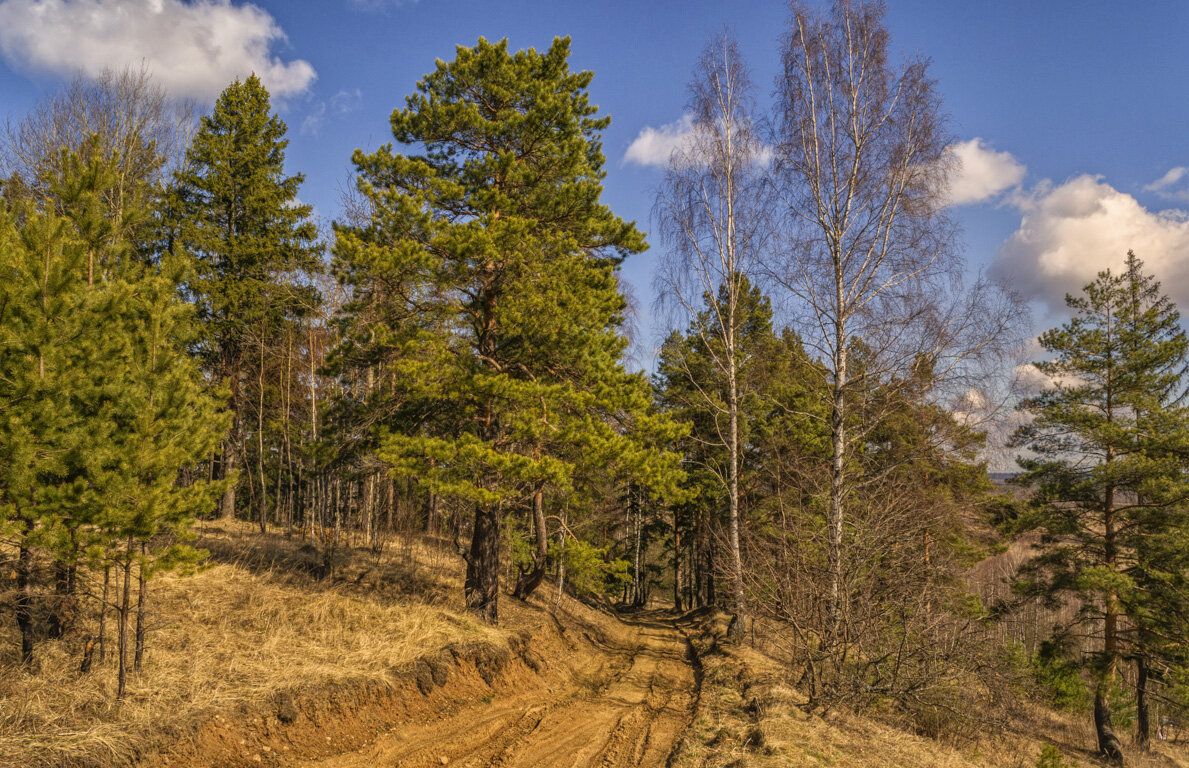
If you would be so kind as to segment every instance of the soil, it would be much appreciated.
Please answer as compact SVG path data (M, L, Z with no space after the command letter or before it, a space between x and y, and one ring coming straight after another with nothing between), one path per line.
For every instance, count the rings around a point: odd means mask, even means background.
M422 766L601 766L667 766L694 715L698 685L685 637L666 613L644 613L619 618L577 606L568 612L517 603L507 625L530 628L512 636L506 647L480 643L455 644L394 671L390 679L282 694L270 708L213 716L139 764L144 767L278 766L282 768L416 768Z

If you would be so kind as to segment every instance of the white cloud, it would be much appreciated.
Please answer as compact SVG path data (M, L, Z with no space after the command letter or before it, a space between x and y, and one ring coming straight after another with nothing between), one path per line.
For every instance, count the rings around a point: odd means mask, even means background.
M985 394L974 388L969 388L956 398L951 409L952 416L960 423L972 426L986 419L991 405Z
M667 164L673 152L677 149L687 146L693 136L694 128L693 116L686 114L676 122L656 128L646 126L632 142L625 153L625 161L646 166L663 166Z
M1144 186L1145 191L1154 192L1167 199L1189 200L1189 188L1179 183L1186 178L1189 173L1189 167L1179 166L1171 169L1159 179L1148 185Z
M679 163L701 163L701 158L715 155L716 132L707 129L706 123L694 123L693 116L686 114L676 122L656 128L645 127L630 144L624 156L624 161L646 166L667 166L672 159ZM742 142L736 143L736 152L749 154L752 163L761 167L771 163L775 154L772 148L757 141L753 136L746 144Z
M990 148L983 139L977 137L968 141L953 144L948 149L958 163L950 180L949 199L950 205L964 205L986 201L1011 188L1017 187L1026 175L1026 167L1008 152L998 152Z
M269 52L274 43L285 41L285 34L270 14L253 4L235 5L225 0L0 0L0 52L13 65L62 74L82 73L94 77L107 68L118 69L128 65L146 65L157 83L175 96L213 100L232 80L255 72L274 96L283 97L304 92L317 76L311 64L301 59L286 62Z
M1166 174L1156 181L1144 187L1145 191L1159 191L1177 182L1184 177L1189 168L1183 167L1175 167L1169 170Z
M1016 389L1022 396L1029 397L1034 396L1046 389L1052 388L1055 384L1054 379L1040 370L1034 365L1029 363L1016 366L1014 370L1014 385Z
M1128 249L1144 260L1147 271L1155 275L1172 298L1183 306L1189 304L1189 218L1182 210L1148 211L1132 196L1115 189L1096 176L1082 175L1057 186L1045 181L1028 194L1013 199L1023 215L1019 228L1000 247L991 269L992 276L1006 281L1027 298L1043 302L1058 314L1064 313L1064 294L1077 293L1103 269L1121 270Z
M959 397L955 406L957 410L969 412L977 412L986 410L989 406L990 402L984 393L975 388L969 388Z

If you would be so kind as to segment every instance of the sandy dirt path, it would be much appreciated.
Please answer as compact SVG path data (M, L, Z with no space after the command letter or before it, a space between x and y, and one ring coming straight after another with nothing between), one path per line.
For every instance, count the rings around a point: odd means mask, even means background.
M564 662L569 671L562 683L527 694L506 693L487 701L477 701L448 716L429 723L402 725L380 736L367 749L301 764L306 768L419 768L423 766L499 766L507 768L664 766L691 717L695 699L695 682L683 638L670 624L657 616L645 615L617 623L614 633L581 632L568 642L570 652Z

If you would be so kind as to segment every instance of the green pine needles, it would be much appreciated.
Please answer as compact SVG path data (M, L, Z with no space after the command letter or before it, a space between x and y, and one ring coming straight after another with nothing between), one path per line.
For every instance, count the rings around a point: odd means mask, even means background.
M532 498L573 491L584 475L599 473L632 479L659 494L676 493L677 457L662 449L679 429L651 412L647 380L622 368L624 303L614 271L622 259L646 248L642 234L599 202L604 174L599 132L609 123L588 100L591 73L568 70L569 40L559 39L546 51L508 52L506 41L494 44L481 39L474 48L460 47L454 62L440 62L391 120L395 139L415 155L386 146L372 154L355 153L360 189L372 212L369 223L337 228L335 274L353 291L348 338L359 360L387 360L391 395L402 403L380 439L379 455L397 475L412 478L434 493L475 507L473 539L467 557L467 607L489 621L497 621L500 509L506 506L527 509ZM544 516L535 524L544 564Z
M36 570L48 564L56 576L48 623L51 636L65 632L71 622L84 568L105 574L104 584L117 587L99 596L101 615L115 612L120 697L124 693L128 666L139 667L144 652L146 583L158 571L196 565L199 553L185 544L190 523L214 501L214 486L204 481L179 483L180 474L208 458L225 433L226 421L189 351L195 340L194 309L179 296L188 263L178 255L167 254L154 266L135 259L130 222L144 221L143 196L130 196L118 217L100 200L115 181L114 160L105 160L95 140L87 162L74 155L64 158L62 176L50 185L58 196L50 205L24 200L0 212L0 266L6 278L0 285L0 458L0 495L4 525L17 539L17 620L21 633L21 658L27 666L34 662Z
M206 371L229 386L229 404L235 417L221 456L220 476L235 478L237 469L246 467L249 408L262 418L262 399L268 399L260 369L267 350L284 332L289 321L308 313L320 303L316 292L304 278L320 271L322 247L309 205L300 204L296 196L305 176L285 174L286 125L271 110L269 94L255 75L228 85L217 101L211 115L204 117L187 153L185 166L175 176L165 215L168 240L180 243L195 262L186 287L195 304L202 331L197 343ZM221 503L223 517L235 516L238 479L229 484ZM257 491L257 518L264 520L264 494ZM251 430L260 438L261 423Z
M1093 655L1095 719L1100 751L1110 760L1121 763L1123 751L1110 723L1119 665L1126 657L1136 660L1141 681L1155 662L1163 668L1179 663L1189 617L1181 600L1189 559L1182 545L1189 521L1186 511L1189 489L1181 466L1189 444L1189 413L1184 406L1184 375L1189 359L1189 339L1180 326L1180 314L1132 252L1122 273L1103 272L1078 295L1066 297L1073 318L1065 325L1042 334L1039 341L1051 358L1034 364L1049 385L1020 405L1033 419L1016 433L1016 443L1031 453L1019 461L1025 472L1022 480L1036 489L1030 513L1020 525L1041 532L1040 554L1023 568L1016 588L1025 596L1074 597L1081 607L1071 630L1093 639L1097 649ZM1142 741L1147 736L1145 691L1142 685L1136 691Z

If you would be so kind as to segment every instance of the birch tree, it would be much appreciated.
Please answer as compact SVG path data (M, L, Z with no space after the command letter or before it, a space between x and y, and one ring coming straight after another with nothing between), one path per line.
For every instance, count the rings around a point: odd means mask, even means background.
M839 0L824 14L795 3L789 31L782 48L782 70L778 79L774 142L775 168L787 239L770 262L769 275L783 290L808 352L822 363L831 448L827 479L824 649L836 643L846 617L848 602L845 559L848 506L866 481L859 458L865 435L883 421L877 403L898 401L889 394L898 387L920 387L923 377L934 402L976 385L982 374L1018 340L1020 313L1012 297L983 280L963 285L963 264L954 246L954 228L945 211L948 174L952 164L940 98L923 59L892 63L882 3Z
M703 311L706 322L694 323L689 328L700 336L701 348L708 351L712 367L726 382L726 402L714 390L695 387L701 407L713 413L717 442L727 449L728 459L724 481L728 506L728 534L731 606L737 618L744 619L745 611L740 534L740 368L746 364L740 352L741 301L765 236L764 171L766 150L757 132L752 84L736 41L725 32L706 47L691 78L688 108L694 122L687 142L673 151L655 206L665 243L670 247L657 278L663 302L668 301L685 318L697 318ZM694 372L688 361L668 360L696 384ZM741 633L746 620L737 620L731 631Z

